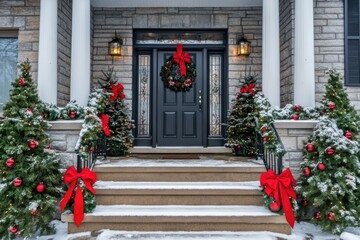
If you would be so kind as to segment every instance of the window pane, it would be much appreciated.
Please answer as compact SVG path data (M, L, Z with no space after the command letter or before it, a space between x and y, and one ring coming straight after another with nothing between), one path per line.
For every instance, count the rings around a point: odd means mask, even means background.
M138 73L138 85L139 87L138 94L138 136L150 136L150 55L139 55L139 59L138 66L139 64Z
M221 136L221 96L222 68L222 55L210 55L209 65L210 87L209 91L210 103L210 136Z
M348 36L359 36L359 0L348 0L348 14L347 18L348 22Z
M224 32L180 32L140 32L136 33L136 44L224 44L226 36Z
M348 70L347 83L351 84L360 83L360 81L359 76L360 78L359 69L360 65L359 64L359 40L348 40L348 45L347 64Z
M18 43L17 39L4 38L0 38L0 112L2 112L4 104L8 101L9 97L9 93L11 86L11 82L16 78L17 70L17 47Z

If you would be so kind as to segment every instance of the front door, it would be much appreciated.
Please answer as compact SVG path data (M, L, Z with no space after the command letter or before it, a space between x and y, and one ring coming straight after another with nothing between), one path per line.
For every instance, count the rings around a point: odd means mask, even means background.
M157 146L203 146L203 127L206 122L206 115L203 110L202 107L204 97L203 92L204 84L202 68L204 61L202 58L202 52L198 51L188 51L191 57L196 66L196 70L197 76L190 91L186 92L176 92L165 87L160 77L160 70L167 58L171 56L174 52L166 51L159 51L157 57L158 61L157 76L157 93L158 93L156 106L157 118Z

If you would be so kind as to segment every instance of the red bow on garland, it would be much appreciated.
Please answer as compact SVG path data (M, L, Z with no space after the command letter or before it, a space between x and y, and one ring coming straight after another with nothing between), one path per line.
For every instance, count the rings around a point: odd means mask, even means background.
M176 53L173 54L174 61L179 64L180 68L180 75L182 76L186 76L186 69L185 62L189 63L191 61L191 57L190 57L188 52L182 52L183 48L183 45L179 44L176 47Z
M254 89L255 85L252 83L247 86L249 87L243 87L240 89L240 93L252 93L250 94L255 95L255 93L253 89Z
M116 100L118 96L123 99L125 98L125 95L123 93L124 88L122 84L118 84L116 85L112 83L110 83L110 85L112 89L112 95L109 100L109 102L112 102Z
M102 123L102 128L106 136L109 137L111 136L111 133L110 132L108 122L109 124L109 116L105 114L101 114L100 118Z
M294 227L295 217L293 211L292 206L290 202L289 197L296 199L296 194L293 188L296 184L294 177L289 169L284 170L281 174L277 176L274 171L270 169L265 173L262 174L260 178L260 185L265 188L264 190L266 194L270 197L274 198L275 202L281 206L282 204L284 210L285 216L289 224L292 228Z
M70 186L60 203L60 208L61 212L63 212L74 191L75 187L77 188L76 191L74 201L74 222L77 227L79 227L81 223L84 218L84 200L82 191L79 182L79 178L84 182L85 188L89 190L93 194L95 195L95 191L92 186L96 181L96 173L91 171L87 168L82 169L81 173L77 172L74 166L70 166L67 170L64 175L63 180L65 184L70 184Z

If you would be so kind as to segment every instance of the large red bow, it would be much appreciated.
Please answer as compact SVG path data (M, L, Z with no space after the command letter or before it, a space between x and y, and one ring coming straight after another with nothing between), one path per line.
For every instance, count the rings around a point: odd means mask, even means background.
M283 206L285 216L289 224L293 228L294 226L295 218L289 198L290 197L296 200L296 194L293 188L296 184L295 180L289 168L285 170L278 176L274 173L274 171L270 169L265 173L262 174L260 178L260 185L265 188L264 190L266 194L270 197L274 198L274 199L278 204Z
M93 194L95 195L95 191L92 186L96 181L96 173L89 170L89 168L84 168L79 174L76 170L74 166L70 166L65 173L63 180L65 184L70 184L70 186L60 203L60 209L62 213L66 206L72 195L76 186L75 200L74 198L74 222L77 227L79 227L81 223L84 218L84 203L83 194L81 188L79 184L79 178L84 182L85 188L89 190Z
M240 90L240 93L252 93L250 94L255 95L254 89L255 85L251 83L251 84L248 85L248 87L243 86Z
M109 102L112 102L116 100L118 96L123 99L125 98L125 95L123 93L124 88L122 84L118 84L116 85L112 83L110 83L110 85L112 89L111 92L112 90L112 95L109 100Z
M186 69L185 62L189 62L188 63L191 61L191 57L190 57L188 52L182 52L183 48L183 45L179 44L176 47L176 53L173 54L174 61L179 64L180 68L180 75L182 76L186 76Z
M109 128L109 124L108 126L109 120L109 116L105 114L101 114L100 118L102 123L102 128L106 136L110 137L111 135Z

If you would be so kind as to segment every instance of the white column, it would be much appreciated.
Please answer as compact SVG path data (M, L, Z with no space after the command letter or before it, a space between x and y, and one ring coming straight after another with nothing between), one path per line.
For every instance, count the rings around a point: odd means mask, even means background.
M72 36L71 59L71 85L70 96L71 100L76 100L78 104L82 106L87 106L88 96L90 92L90 0L73 0L72 19Z
M40 9L40 22L39 45L39 52L38 75L38 82L37 86L40 99L46 103L57 104L57 15L57 0L41 0Z
M263 24L262 57L262 82L264 95L268 98L272 106L280 106L280 58L279 35L279 0L263 0Z
M295 0L295 41L294 80L294 104L299 104L306 107L314 107L315 103L315 87L314 64L314 35L313 12L313 0Z

